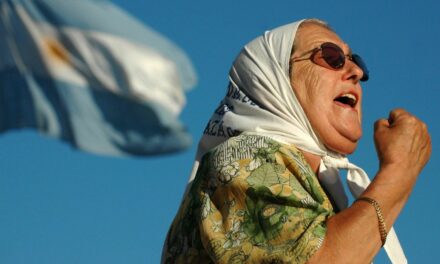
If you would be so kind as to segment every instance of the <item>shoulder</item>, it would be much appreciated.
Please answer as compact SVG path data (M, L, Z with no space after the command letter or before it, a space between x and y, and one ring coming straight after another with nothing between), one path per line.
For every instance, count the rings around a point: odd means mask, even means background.
M239 185L242 189L244 186L256 188L259 186L265 186L273 189L294 190L303 193L308 197L309 193L317 202L322 203L325 199L325 195L317 177L305 159L301 151L297 149L294 145L282 143L266 136L251 134L243 134L236 137L231 138L210 151L202 162L205 169L200 175L204 177L213 177L219 181L222 185Z

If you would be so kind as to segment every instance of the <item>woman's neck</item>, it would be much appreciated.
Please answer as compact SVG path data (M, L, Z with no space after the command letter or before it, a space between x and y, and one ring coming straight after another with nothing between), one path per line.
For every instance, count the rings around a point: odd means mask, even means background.
M311 168L315 173L317 176L318 174L320 163L321 157L318 155L310 153L305 151L301 151L303 154L306 160L309 164Z

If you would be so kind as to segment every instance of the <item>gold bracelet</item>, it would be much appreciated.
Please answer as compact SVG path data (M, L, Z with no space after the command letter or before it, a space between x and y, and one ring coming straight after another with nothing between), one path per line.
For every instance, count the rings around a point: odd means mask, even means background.
M383 216L382 211L378 202L375 200L371 198L367 197L360 197L355 201L363 201L367 202L372 205L373 205L376 212L379 224L379 227L380 235L382 243L382 247L383 247L386 241L387 235L387 231L384 217Z

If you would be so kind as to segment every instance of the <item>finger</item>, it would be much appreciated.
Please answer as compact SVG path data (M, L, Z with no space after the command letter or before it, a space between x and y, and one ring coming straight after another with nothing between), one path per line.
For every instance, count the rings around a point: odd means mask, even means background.
M391 125L390 124L388 120L383 118L384 119L381 119L377 120L374 124L374 130L378 130L385 127L387 128Z
M427 134L427 138L424 144L423 144L421 149L425 150L425 152L428 158L431 154L432 148L432 143L431 138L429 134Z

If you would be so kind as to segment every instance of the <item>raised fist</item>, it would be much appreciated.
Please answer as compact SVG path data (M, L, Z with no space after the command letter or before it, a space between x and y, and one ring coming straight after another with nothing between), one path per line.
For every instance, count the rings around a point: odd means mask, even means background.
M381 119L375 122L375 131L374 136L376 148L380 163L381 168L389 167L406 170L411 176L416 177L421 171L429 159L431 152L431 141L426 124L421 121L413 115L402 109L396 109L391 111L388 119Z

